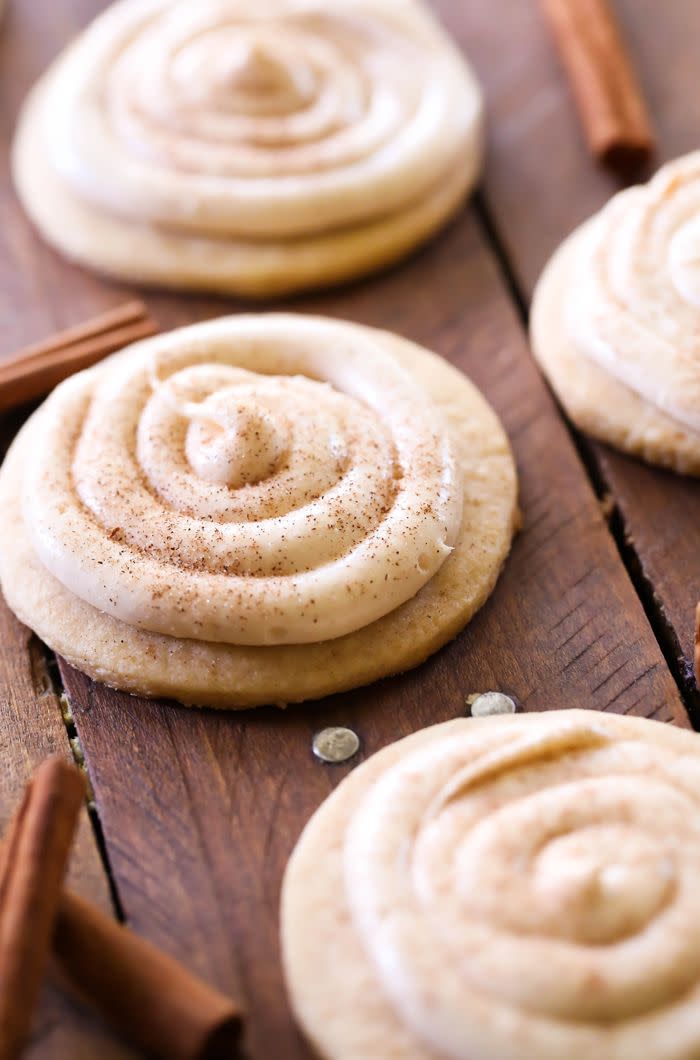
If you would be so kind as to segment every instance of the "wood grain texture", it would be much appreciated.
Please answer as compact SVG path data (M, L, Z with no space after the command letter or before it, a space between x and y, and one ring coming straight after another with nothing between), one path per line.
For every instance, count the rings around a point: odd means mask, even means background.
M461 637L417 671L313 706L225 716L145 702L100 688L67 667L62 668L89 765L120 897L132 925L225 990L241 986L251 1009L250 1045L253 1058L307 1056L293 1030L285 1004L277 950L277 902L283 867L303 824L346 770L316 764L310 750L313 731L326 724L348 724L361 735L364 755L418 728L464 713L467 694L496 687L514 693L528 710L576 704L685 722L683 709L567 435L531 363L517 321L472 219L466 216L426 252L393 274L338 295L306 300L302 307L387 326L432 345L470 373L503 415L520 460L525 527L493 597ZM158 316L171 324L193 311L165 299L150 299Z
M601 206L618 187L614 177L595 166L587 151L567 82L536 3L501 0L499 19L494 19L488 5L461 4L459 16L447 0L440 0L443 14L473 59L485 90L490 121L485 196L493 222L525 302L529 300L542 267L565 235ZM695 696L692 669L695 611L700 583L700 488L696 482L645 466L594 442L591 450L622 517L626 541L632 549L660 632L676 662L676 673L691 697ZM659 140L657 163L698 148L700 144L700 113L693 103L700 36L700 5L689 0L660 5L652 0L617 0L615 7L648 101Z
M0 760L0 831L4 831L29 777L39 762L56 751L70 757L70 748L60 706L47 670L44 649L32 634L17 622L0 597ZM71 1056L81 1060L99 1056L109 1060L125 1060L132 1053L111 1038L105 1028L50 976L37 1011L28 1055L34 1060ZM108 886L86 810L83 810L70 864L69 883L72 888L107 911L112 910ZM10 421L0 424L0 434L5 436L14 424Z
M523 330L475 214L466 211L447 232L401 268L338 293L288 302L287 307L337 315L393 329L440 352L469 373L502 415L519 459L524 527L495 594L462 636L417 671L306 708L227 715L148 702L104 689L63 665L62 671L87 759L119 898L131 925L223 989L241 990L251 1009L249 1041L252 1060L299 1060L310 1055L294 1028L285 1000L278 958L277 910L280 881L287 857L306 819L350 767L324 767L311 757L311 734L325 724L348 723L362 736L362 757L417 728L465 713L467 694L497 687L516 695L527 710L577 706L641 714L686 725L684 708L566 430L527 353ZM40 243L18 211L4 176L0 202L7 239L0 262L0 290L4 289L2 345L8 350L126 299L125 291L68 266ZM42 0L25 0L12 11L0 60L3 142L25 89L54 52L101 5L84 0L62 0L55 21L46 20ZM237 309L240 303L150 294L148 307L165 327ZM466 5L454 5L449 18L466 17Z

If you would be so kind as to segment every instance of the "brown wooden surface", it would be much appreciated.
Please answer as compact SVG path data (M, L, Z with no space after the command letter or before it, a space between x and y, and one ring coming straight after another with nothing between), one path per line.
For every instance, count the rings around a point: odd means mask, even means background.
M33 770L47 755L57 752L70 756L70 747L59 704L47 666L43 647L30 632L16 621L0 597L0 750L2 766L0 773L0 828L3 832ZM43 1057L74 1057L78 1060L99 1056L109 1060L124 1060L132 1054L110 1038L104 1028L52 981L45 990L33 1033L31 1054ZM72 888L107 911L111 909L108 883L87 814L83 811L68 878ZM5 435L14 424L5 422L0 429Z
M549 255L569 231L601 206L618 187L616 179L594 165L587 152L568 84L553 48L536 0L499 0L499 17L494 19L491 5L474 3L451 5L449 0L442 0L443 14L472 58L485 89L489 110L489 145L484 198L514 279L526 303ZM675 664L675 671L694 707L696 697L692 671L695 609L700 581L700 489L697 483L641 464L596 443L591 450L598 469L618 508L624 535L656 628ZM700 41L700 4L687 0L659 4L657 0L616 0L614 6L637 68L657 128L659 149L655 164L700 147L700 111L693 101Z
M518 314L485 227L474 209L468 211L428 248L391 273L339 292L293 302L293 306L389 327L435 349L463 368L481 387L505 420L519 463L524 527L492 600L454 643L416 671L309 707L226 715L151 703L109 691L61 666L91 776L115 887L128 923L224 989L241 990L251 1010L249 1041L252 1060L294 1060L310 1055L293 1026L285 1000L276 945L279 884L287 855L308 816L350 767L323 767L310 755L311 734L324 724L348 723L362 736L362 756L422 726L464 713L468 693L499 688L515 694L527 710L575 706L634 713L687 725L685 708L572 442L530 358ZM0 189L0 353L124 300L126 291L66 265L39 241L17 209L5 168ZM29 84L56 51L102 4L88 0L53 0L50 20L43 0L17 0L0 40L1 149L5 152L18 105ZM500 0L512 10L513 24L493 20L504 34L497 55L485 19L494 7L440 0L447 23L466 42L502 111L501 122L530 102L516 73L527 65L532 92L538 83L515 21L529 5L520 0ZM8 770L22 770L28 726L36 721L34 740L66 739L55 701L50 696L40 717L31 681L17 682L17 670L32 674L26 637L5 613L1 625L0 680L13 689L13 710L0 716L0 735ZM148 306L165 327L239 308L233 302L148 294ZM36 1056L111 1055L106 1051L86 1051L65 1001L58 999L55 1019L65 1040L58 1050L39 1042ZM78 865L77 873L87 891L99 885L99 864ZM538 230L537 208L549 205L534 199L529 206L529 225ZM540 149L525 164L546 168L547 158ZM503 205L504 217L515 213L511 200Z

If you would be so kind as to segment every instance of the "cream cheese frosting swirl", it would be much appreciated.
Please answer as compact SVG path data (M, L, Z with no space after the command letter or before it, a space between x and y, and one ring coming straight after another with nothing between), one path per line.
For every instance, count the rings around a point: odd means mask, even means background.
M310 822L290 862L283 891L282 928L286 971L296 1013L322 1055L338 1060L365 1055L389 1055L406 1060L559 1060L566 1055L582 1060L691 1060L700 1051L700 826L698 822L700 737L661 724L576 710L537 715L456 721L421 732L379 754L342 784ZM332 996L345 1001L333 1012Z
M226 318L171 332L131 347L63 383L24 424L0 467L0 581L6 602L20 619L74 667L119 689L194 705L236 708L318 699L416 666L458 634L492 593L518 524L516 468L505 431L487 401L462 373L436 354L390 332L323 318L275 315Z
M340 637L373 622L415 595L449 557L462 523L462 488L444 421L410 377L369 331L324 319L282 316L228 318L166 335L137 346L102 369L97 386L89 372L64 383L45 404L34 430L34 456L24 476L23 513L35 550L46 568L73 594L131 626L175 637L243 645L301 644Z
M632 188L616 195L580 236L567 296L566 327L576 350L690 431L700 431L700 153L695 153L663 167L647 186Z
M24 204L48 238L71 256L111 272L159 282L262 294L340 279L396 258L422 240L455 209L474 180L479 161L481 104L478 88L454 46L418 0L228 0L120 0L94 22L49 71L32 96L20 124L15 153L15 175Z

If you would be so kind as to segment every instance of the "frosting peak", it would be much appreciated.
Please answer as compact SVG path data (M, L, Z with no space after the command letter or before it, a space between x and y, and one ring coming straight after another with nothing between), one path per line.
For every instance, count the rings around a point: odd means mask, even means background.
M237 488L269 478L275 471L285 451L283 436L271 413L251 399L240 399L235 389L211 396L203 403L198 411L190 412L191 421L186 438L186 452L189 462L200 478L210 482Z
M234 51L230 59L231 84L236 89L252 94L268 94L274 91L284 90L288 91L294 87L294 77L288 67L263 39L252 39L240 44Z

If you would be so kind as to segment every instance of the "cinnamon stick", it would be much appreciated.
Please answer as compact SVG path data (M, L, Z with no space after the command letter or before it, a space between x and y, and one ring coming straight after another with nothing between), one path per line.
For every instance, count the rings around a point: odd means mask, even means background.
M69 979L123 1036L149 1055L167 1060L233 1060L239 1053L242 1019L240 1006L190 973L176 961L74 894L65 892L61 901L53 940L54 952Z
M41 763L27 787L24 797L10 826L0 861L0 1060L17 1060L26 1042L50 951L51 940L72 842L85 792L84 782L80 772L56 755Z
M69 376L96 363L108 355L131 343L154 334L157 328L142 302L133 301L81 324L68 329L0 360L0 412L43 395Z
M44 340L26 347L20 351L3 359L2 367L19 362L30 360L83 341L148 318L148 313L145 304L138 300L133 300L86 321L63 330Z
M81 898L61 888L85 788L81 773L56 755L38 767L11 822L0 850L0 1060L17 1060L26 1041L51 948L68 980L123 1036L149 1055L166 1060L233 1060L239 1053L242 1025L242 1007L202 981L171 958Z
M591 152L602 163L621 170L632 170L648 160L655 148L655 139L647 109L628 53L623 42L608 0L541 0L542 9L550 26L562 60L569 77Z

